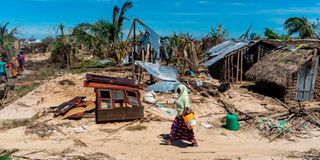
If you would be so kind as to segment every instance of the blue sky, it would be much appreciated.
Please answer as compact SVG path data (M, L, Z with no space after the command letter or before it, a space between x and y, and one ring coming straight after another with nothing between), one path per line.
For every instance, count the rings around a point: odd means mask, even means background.
M266 1L258 0L133 0L134 7L127 12L127 17L131 20L137 17L151 27L161 35L167 35L176 32L188 32L197 37L205 36L209 32L211 28L221 24L227 29L230 37L239 37L252 23L252 31L262 35L265 27L269 27L273 29L277 32L283 32L282 28L282 24L285 19L292 16L304 16L313 21L317 18L320 18L320 0L270 0ZM10 21L10 26L19 26L21 34L20 37L31 37L42 38L49 35L54 36L55 32L53 28L60 23L64 23L68 29L81 22L93 22L99 19L103 18L111 21L112 15L112 9L115 4L120 6L125 2L122 0L1 0L0 13L0 22ZM127 21L123 31L127 32L130 26L131 22Z

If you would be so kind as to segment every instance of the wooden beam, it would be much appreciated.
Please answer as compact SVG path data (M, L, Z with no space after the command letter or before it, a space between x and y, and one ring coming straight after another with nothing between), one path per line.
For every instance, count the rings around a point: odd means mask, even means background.
M132 60L132 78L135 79L136 79L135 72L135 52L136 50L135 45L136 47L135 42L135 35L136 29L135 20L133 23L133 33L134 39L133 37L134 44L132 52L132 58L131 56Z
M224 74L224 78L223 81L226 81L227 79L227 59L224 59L224 66L223 70Z
M230 72L231 68L230 67L230 63L231 59L230 61L230 56L228 56L228 82L230 82L231 73Z
M257 62L259 62L260 58L260 53L261 55L260 51L261 53L261 46L259 44L258 48L257 57Z
M236 76L236 83L238 83L239 79L239 68L240 56L240 52L242 51L238 51L237 54L237 63Z
M146 57L145 58L148 63L150 59L150 48L151 48L149 43L148 42L146 49Z
M242 49L240 59L240 67L241 65L240 74L240 85L242 83L243 73L243 57L244 53L242 52L244 52Z
M143 70L141 66L139 69L140 70L139 73L139 85L141 83L143 76ZM144 49L142 49L141 54L141 59L144 63L145 62L144 59Z
M234 82L234 54L232 54L231 57L231 82Z

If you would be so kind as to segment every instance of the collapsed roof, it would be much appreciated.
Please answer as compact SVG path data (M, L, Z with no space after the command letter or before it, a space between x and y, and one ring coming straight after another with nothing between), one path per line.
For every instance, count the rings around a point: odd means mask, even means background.
M206 61L201 64L208 67L219 61L219 60L224 58L228 54L240 49L247 47L250 43L249 41L241 40L229 40L215 46L208 50L205 54L208 56L209 56L207 61Z

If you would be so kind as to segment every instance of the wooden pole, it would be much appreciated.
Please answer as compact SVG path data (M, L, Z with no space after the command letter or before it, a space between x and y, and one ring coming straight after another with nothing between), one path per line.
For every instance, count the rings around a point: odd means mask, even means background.
M224 79L222 80L227 81L227 59L224 59Z
M238 51L237 54L237 67L236 71L237 69L236 73L237 71L236 76L236 83L238 83L239 79L239 66L240 56L240 52L242 51Z
M230 56L228 56L228 82L229 84L231 75L230 70L231 70L230 66L231 62L230 64L231 59L230 61Z
M133 45L132 60L132 78L135 79L136 79L135 72L135 58L136 46L135 41L136 43L136 24L134 21L133 26Z
M231 57L231 81L233 84L234 80L234 54L232 54Z
M261 46L259 44L258 49L257 58L257 62L259 62L260 58L260 53L261 55L260 51L261 53Z
M150 45L148 42L146 50L146 57L145 58L148 63L150 59L149 55L150 57Z
M243 49L241 52L240 61L240 67L241 65L240 74L240 85L242 83L243 73L243 51L244 53Z
M138 69L140 70L139 75L139 85L141 83L143 76L143 69L142 68ZM144 64L144 49L142 49L141 54L141 58Z

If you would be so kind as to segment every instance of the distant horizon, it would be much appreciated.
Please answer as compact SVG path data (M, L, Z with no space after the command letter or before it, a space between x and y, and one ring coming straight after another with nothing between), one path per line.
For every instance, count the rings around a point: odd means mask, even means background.
M166 36L175 33L189 33L196 38L205 37L211 30L211 28L216 28L218 24L222 24L224 29L228 30L228 38L237 38L247 30L252 23L252 28L251 32L263 36L264 28L268 27L279 33L285 33L282 24L287 18L295 16L300 17L304 16L312 22L320 17L320 5L319 1L311 0L304 2L296 0L283 0L281 1L271 0L267 2L259 2L251 0L229 0L225 1L211 0L178 0L172 1L164 0L160 1L146 0L132 0L133 4L133 8L127 11L126 17L131 21L126 21L123 30L126 36L133 18L137 18L143 21L144 23L152 28L162 36ZM15 0L17 1L4 0L0 8L0 23L10 22L9 28L17 26L21 34L18 35L19 38L28 38L33 37L37 39L42 39L48 36L56 37L54 27L61 23L65 25L66 29L70 29L76 25L83 22L88 22L92 23L100 19L112 20L112 12L114 5L122 6L125 0Z

